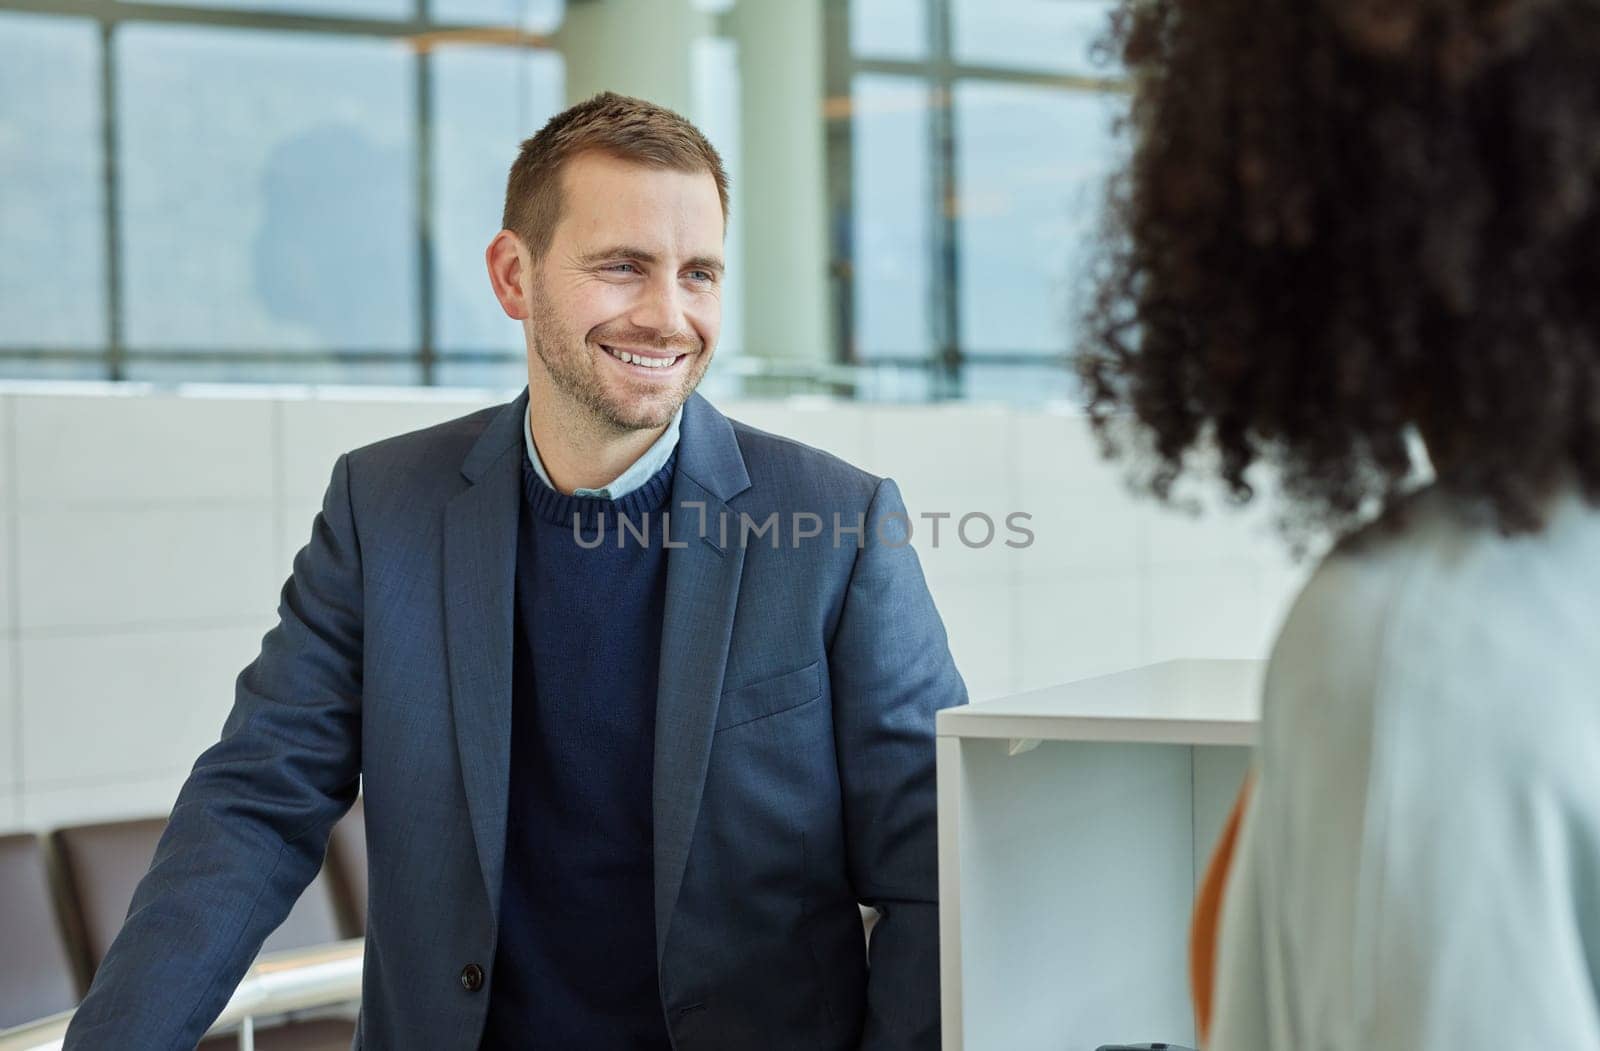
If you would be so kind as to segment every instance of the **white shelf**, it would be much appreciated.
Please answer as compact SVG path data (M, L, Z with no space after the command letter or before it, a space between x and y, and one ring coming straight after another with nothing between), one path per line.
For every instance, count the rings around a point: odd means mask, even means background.
M1260 687L1266 662L1254 660L1196 660L1171 661L939 712L936 733L941 737L1051 741L1211 745L1253 745L1259 719Z

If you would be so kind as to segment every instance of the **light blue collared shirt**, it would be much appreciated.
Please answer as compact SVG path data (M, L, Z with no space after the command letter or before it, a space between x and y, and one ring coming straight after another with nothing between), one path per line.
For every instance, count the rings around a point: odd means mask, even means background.
M659 471L674 451L678 443L683 408L680 406L661 435L638 459L619 476L601 488L576 488L572 495L583 497L594 497L616 500L639 488ZM538 477L548 486L555 488L537 452L532 436L531 406L525 420L524 434L527 454Z

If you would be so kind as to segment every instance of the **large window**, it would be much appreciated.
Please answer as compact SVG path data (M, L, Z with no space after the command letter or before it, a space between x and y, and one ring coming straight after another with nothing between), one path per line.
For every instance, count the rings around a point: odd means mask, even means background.
M872 398L996 397L1030 401L1074 392L1067 356L1113 148L1111 128L1127 97L1120 73L1090 54L1110 15L1110 0L804 0L823 22L813 70L826 70L824 97L776 91L740 58L790 0L581 0L413 0L0 0L0 376L511 386L526 376L522 332L492 301L481 252L498 227L506 172L518 143L564 105L569 91L605 88L620 47L635 49L644 89L692 69L683 89L666 89L720 148L734 177L720 377L752 391L818 388ZM815 120L827 131L827 237L746 245L744 231L772 230L741 207L745 171L764 171L740 144L779 141L753 133ZM831 296L799 296L816 327L834 310L828 338L792 345L770 311L745 316L747 281L770 303L789 273L832 282ZM594 29L665 11L686 33L660 45L651 37L620 43ZM798 170L815 170L815 138L796 147ZM690 40L687 57L664 53Z
M1000 397L1018 401L1070 396L1074 386L1067 362L1094 237L1098 233L1104 181L1115 159L1112 129L1127 97L1120 71L1095 52L1114 5L1103 0L836 0L830 11L830 89L837 103L829 111L837 310L843 360L916 376L924 397Z
M518 142L564 105L565 79L561 56L541 42L563 20L563 0L185 0L183 4L92 0L0 0L0 375L150 379L244 379L304 382L511 383L524 373L521 329L493 308L480 252L498 226L506 173Z

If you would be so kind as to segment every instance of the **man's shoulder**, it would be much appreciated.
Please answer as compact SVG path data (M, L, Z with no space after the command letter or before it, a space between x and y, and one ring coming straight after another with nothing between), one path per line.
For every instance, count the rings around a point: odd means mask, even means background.
M782 498L824 496L844 504L867 504L882 482L881 478L833 454L790 437L764 430L730 417L729 420L754 488L767 490Z

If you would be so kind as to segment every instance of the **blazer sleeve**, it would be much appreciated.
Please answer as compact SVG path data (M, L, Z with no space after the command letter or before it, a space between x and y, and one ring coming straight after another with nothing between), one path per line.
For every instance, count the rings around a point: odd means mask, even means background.
M348 453L338 459L309 543L296 555L291 576L282 589L278 623L264 636L259 654L237 677L234 703L218 742L200 756L180 792L149 871L137 887L126 919L65 1035L65 1051L105 1048L191 1049L217 1016L268 935L278 926L322 864L330 828L356 797L360 765L362 602L361 556L351 508Z
M867 1051L936 1050L940 1041L937 842L934 725L936 710L965 703L966 689L950 653L944 629L910 542L910 521L896 485L887 478L879 483L868 510L865 542L858 550L829 658L849 871L859 901L881 913L870 940L867 1009L861 1047Z

